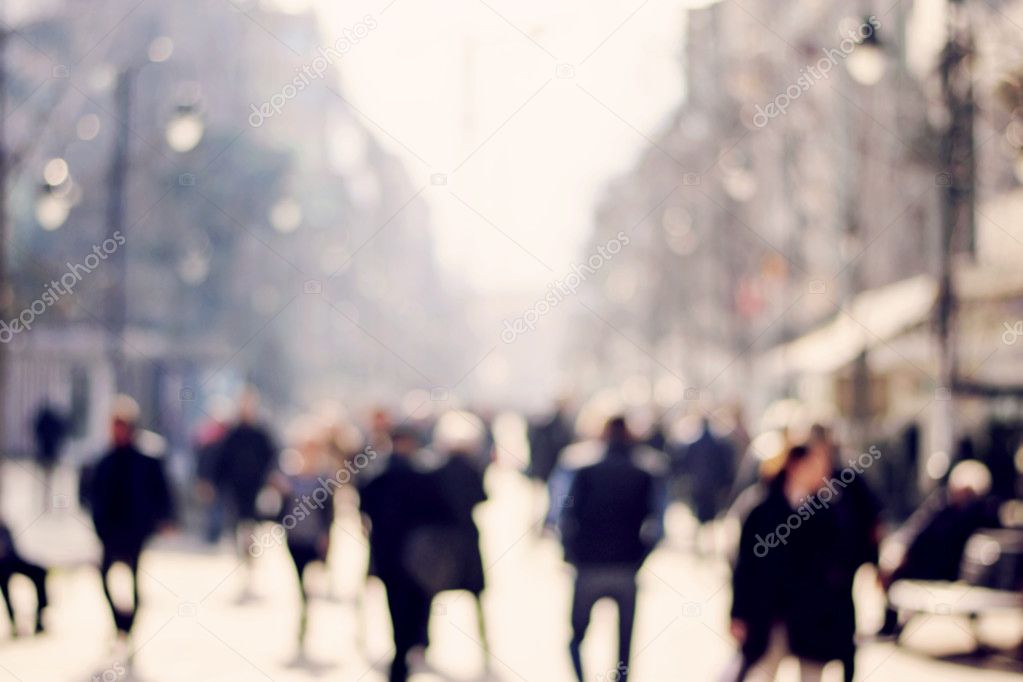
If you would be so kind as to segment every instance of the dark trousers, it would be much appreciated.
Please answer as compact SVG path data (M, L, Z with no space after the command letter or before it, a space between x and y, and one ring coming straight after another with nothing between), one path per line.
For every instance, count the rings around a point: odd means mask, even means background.
M11 555L0 560L0 591L4 599L12 628L15 629L15 614L13 604L10 595L10 581L15 574L20 574L31 580L35 588L37 600L37 628L41 625L40 618L41 613L48 603L45 580L46 576L46 569L29 562L16 555Z
M289 539L287 545L289 552L296 569L300 589L301 605L298 639L300 644L304 643L308 619L308 594L305 583L305 573L307 568L311 563L323 560L316 546L299 541Z
M288 550L296 569L299 581L301 592L301 596L303 603L307 601L308 597L304 581L305 572L307 567L312 563L323 560L319 552L317 547L306 543L293 541L289 539L287 543Z
M130 634L140 605L138 583L138 565L142 547L132 547L128 548L104 546L100 570L104 593L112 612L116 628L119 634ZM114 601L109 584L109 574L112 566L117 563L124 564L129 570L131 578L133 599L130 608L120 608Z
M406 682L409 673L407 659L410 650L420 644L428 627L431 598L414 580L407 576L389 576L383 579L385 585L394 635L395 657L390 670L389 682Z
M636 572L633 567L607 566L583 566L577 568L571 616L572 636L569 649L576 675L580 682L584 680L581 658L581 645L589 625L593 606L600 598L610 598L616 603L618 610L619 632L618 662L616 669L620 682L627 682L637 595Z

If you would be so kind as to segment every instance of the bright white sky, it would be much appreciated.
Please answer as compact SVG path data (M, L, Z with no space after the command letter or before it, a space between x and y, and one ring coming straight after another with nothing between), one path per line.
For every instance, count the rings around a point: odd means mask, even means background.
M626 170L646 143L640 133L651 137L682 97L680 58L687 0L559 0L453 0L441 4L406 0L318 1L327 41L372 13L379 26L340 61L344 92L365 115L401 143L376 130L383 144L402 158L430 206L438 258L449 274L478 291L538 291L580 257L598 193L611 177ZM574 78L557 78L558 64L572 65ZM429 184L434 173L447 174L447 186Z

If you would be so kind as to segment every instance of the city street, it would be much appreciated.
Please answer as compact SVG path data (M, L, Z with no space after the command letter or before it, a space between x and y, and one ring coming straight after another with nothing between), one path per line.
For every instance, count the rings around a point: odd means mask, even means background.
M256 601L238 604L243 572L226 547L214 552L183 535L160 539L144 559L142 583L144 609L137 627L134 675L127 675L117 654L110 654L114 631L96 572L88 563L95 552L89 520L65 509L39 516L38 482L30 465L15 462L4 470L4 513L27 556L57 565L48 582L52 593L47 635L0 643L0 681L135 679L153 682L176 680L381 680L389 658L389 624L381 585L371 583L365 599L365 616L359 616L354 602L365 560L365 548L353 515L338 523L333 543L335 599L326 580L317 580L312 589L319 595L311 607L309 655L305 661L296 659L297 594L293 570L283 547L272 547L256 562ZM566 647L570 580L554 540L539 537L529 522L530 492L525 480L513 471L493 470L488 481L492 499L480 511L489 584L485 600L493 649L492 678L486 678L472 601L466 594L446 593L434 602L428 668L414 680L524 680L547 682L571 679ZM670 542L656 553L644 568L633 660L635 681L716 680L733 655L727 632L728 571L721 561L700 561L678 548L689 527L683 510L673 509L669 519ZM865 644L859 654L860 679L873 681L919 679L959 681L1016 679L1015 675L940 662L913 651L963 651L970 646L966 626L950 618L923 618L910 624L903 649L887 644ZM613 680L614 608L600 604L584 650L591 680ZM877 598L868 581L861 586L861 625L873 630L879 616ZM984 626L1011 639L1020 624L992 622ZM73 499L70 475L58 480L58 500ZM781 680L795 680L795 670L785 668ZM365 651L358 643L364 631Z

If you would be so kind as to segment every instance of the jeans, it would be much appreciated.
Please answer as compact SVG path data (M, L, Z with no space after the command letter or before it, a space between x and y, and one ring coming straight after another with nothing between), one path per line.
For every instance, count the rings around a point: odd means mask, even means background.
M577 677L580 682L584 681L580 649L590 622L592 608L600 598L609 598L615 602L618 609L619 631L618 660L616 668L618 675L617 680L627 682L637 593L636 570L630 566L580 565L577 570L571 616L572 634L570 653Z

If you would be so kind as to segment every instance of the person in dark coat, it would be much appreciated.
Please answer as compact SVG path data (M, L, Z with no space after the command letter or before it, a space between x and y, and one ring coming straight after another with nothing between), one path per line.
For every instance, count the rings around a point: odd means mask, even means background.
M138 585L139 558L147 542L157 531L168 529L174 522L174 507L169 486L160 460L142 452L136 444L137 405L131 398L121 396L115 399L112 421L112 446L93 469L90 481L89 504L95 529L102 546L101 573L105 595L111 607L119 639L127 641L132 630L140 604ZM111 567L117 563L124 564L129 569L132 582L133 603L126 608L117 604L111 592L109 583Z
M258 551L255 546L255 526L261 520L257 507L257 499L277 461L278 452L270 431L259 422L259 395L253 390L248 388L240 397L238 409L238 420L221 439L214 468L214 478L217 490L223 497L234 516L237 551L247 570L246 581L238 601L245 601L251 598L251 559Z
M713 433L709 418L703 417L700 424L700 431L696 439L682 444L680 448L679 463L682 475L688 478L691 499L694 514L701 525L714 520L727 503L729 492L736 474L735 454L729 442Z
M473 514L476 507L487 500L480 451L492 447L492 442L488 442L486 426L482 420L469 412L451 411L441 416L434 430L434 448L447 458L432 474L450 510L453 522L443 535L443 544L447 550L442 558L447 568L440 572L447 576L446 584L439 586L442 590L465 590L473 595L476 606L481 645L484 655L485 666L489 667L489 646L481 597L485 586L484 568L479 544L480 536Z
M997 501L990 497L991 476L984 464L975 460L967 460L956 465L950 474L947 485L931 494L919 508L886 544L886 557L891 556L895 559L886 561L881 573L882 583L886 591L897 581L906 579L944 581L956 581L959 577L961 564L967 541L979 529L1000 527ZM897 636L901 629L897 612L889 606L886 610L886 619L879 634L886 636Z
M4 524L0 522L0 591L5 602L10 622L12 636L17 637L18 633L14 604L10 595L10 583L13 575L23 575L33 583L36 594L35 634L44 632L43 613L48 604L46 585L46 569L24 559L18 552L10 529Z
M222 396L216 396L209 402L204 411L206 418L198 426L193 436L192 443L194 457L195 493L197 500L205 514L204 536L209 545L218 543L222 534L225 518L224 501L217 495L216 478L221 444L228 431L231 409L230 401Z
M853 583L857 572L863 564L878 565L881 530L881 504L862 474L880 458L880 450L873 446L864 453L844 461L839 446L833 439L830 428L815 423L810 430L809 447L832 463L832 469L826 481L828 492L828 511L834 519L834 535L842 541L830 545L832 572L835 581L832 600L829 604L839 622L855 624L855 604L853 598ZM855 647L851 633L841 658L846 682L852 682L855 674ZM816 494L823 498L826 494L822 489Z
M437 528L452 526L454 519L434 477L417 469L413 460L419 449L419 435L409 427L399 426L391 434L391 452L385 469L361 490L360 503L368 533L374 572L385 585L392 623L395 653L390 669L389 679L393 682L404 682L409 676L409 654L415 648L425 646L431 601L436 589L432 584L436 570L431 557L435 555Z
M773 680L781 660L789 654L799 659L803 680L819 680L825 663L832 660L846 660L855 634L854 612L841 607L851 586L850 563L841 553L848 539L822 492L833 467L825 451L800 445L790 448L781 471L762 491L762 497L743 521L738 553L733 571L732 633L741 646L742 662L738 680Z
M36 446L36 459L43 475L44 493L43 509L48 510L52 504L52 480L54 470L58 462L67 431L66 421L48 401L39 408L33 421L33 430Z
M575 672L580 682L584 680L581 656L581 645L587 631L593 606L600 598L609 598L616 602L618 609L619 637L616 679L626 682L629 671L632 635L637 595L636 575L648 555L661 538L663 526L663 490L655 476L634 462L635 444L623 417L617 416L608 420L605 430L606 451L602 460L575 471L561 518L561 528L566 560L577 569L571 615L572 633L569 650Z
M564 402L559 402L552 413L538 422L530 425L528 431L528 441L530 449L530 462L528 472L530 477L545 484L547 483L558 462L558 457L563 449L573 442L573 429Z

